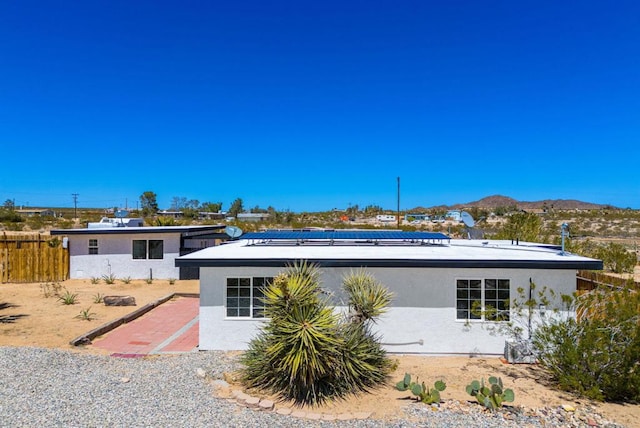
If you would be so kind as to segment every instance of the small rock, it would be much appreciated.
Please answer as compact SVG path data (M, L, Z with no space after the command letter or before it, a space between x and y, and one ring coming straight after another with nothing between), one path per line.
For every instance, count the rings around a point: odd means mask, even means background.
M120 379L121 383L128 383L130 382L130 378L126 377L124 377Z
M213 382L214 387L219 388L228 388L231 386L226 381L219 379L215 380Z
M576 408L569 404L564 404L560 407L567 412L575 412Z
M105 306L136 306L136 302L134 296L106 296L102 299Z
M298 410L291 412L291 416L299 418L303 418L306 416L306 412Z
M313 420L320 420L321 416L321 414L312 412L308 412L305 417L308 419Z
M281 415L288 416L292 414L292 409L291 409L287 407L281 407L283 408L278 408L276 411L277 414Z
M245 400L245 404L249 407L253 408L257 408L259 404L260 400L258 397L250 397Z
M264 399L259 401L258 407L262 410L272 410L274 407L274 402L270 400Z
M196 371L197 376L201 378L205 378L206 376L206 372L205 370L201 368L197 368Z

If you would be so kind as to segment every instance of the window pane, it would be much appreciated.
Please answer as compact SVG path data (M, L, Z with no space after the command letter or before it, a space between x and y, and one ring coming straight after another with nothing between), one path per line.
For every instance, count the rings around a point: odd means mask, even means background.
M149 240L149 259L163 259L163 240Z
M229 308L237 308L238 306L238 298L236 297L227 297L226 306Z
M97 254L98 254L98 248L94 247L90 247L89 249L89 253L90 255Z
M238 297L239 292L237 287L228 287L227 290L227 296L230 297Z
M461 289L457 290L457 298L460 299L468 299L469 295L469 291L467 290L459 290Z
M497 285L496 280L494 279L486 279L485 282L485 289L496 289Z
M240 278L240 286L250 287L251 283L250 278Z
M133 259L146 259L146 244L147 244L146 240L133 240L133 249L132 251Z
M241 308L250 308L250 304L251 304L250 298L247 297L247 298L242 297L238 299L238 306Z
M470 299L479 301L481 298L481 290L472 289L470 292Z
M239 279L237 278L227 278L227 286L237 286L239 283Z
M469 284L471 289L481 289L481 280L471 280Z
M469 283L468 280L457 280L457 288L460 289L466 289L469 287Z
M238 315L238 309L236 308L229 308L228 306L227 311L227 317L237 317Z
M239 310L239 314L237 314L241 317L249 317L250 315L250 309L248 308L240 308Z
M507 279L492 279L490 280L486 280L486 284L490 283L495 284L495 289L490 292L486 289L485 298L485 305L494 309L493 311L488 311L487 320L492 321L508 321L510 318L509 310L510 290L510 281Z
M456 315L457 319L469 319L468 312L469 311L463 310L458 310Z

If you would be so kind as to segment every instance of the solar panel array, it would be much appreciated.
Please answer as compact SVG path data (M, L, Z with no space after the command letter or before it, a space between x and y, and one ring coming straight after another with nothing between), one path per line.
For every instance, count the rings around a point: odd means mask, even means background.
M450 240L448 236L442 233L430 232L381 231L367 230L361 230L353 231L347 230L325 231L279 231L249 232L241 235L239 239L254 240L294 240L298 241L313 240L334 240L336 241L355 240L375 241L384 240L421 241L428 240Z

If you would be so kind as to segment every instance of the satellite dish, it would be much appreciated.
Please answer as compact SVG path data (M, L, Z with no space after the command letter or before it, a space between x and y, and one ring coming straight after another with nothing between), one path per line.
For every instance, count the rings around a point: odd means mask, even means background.
M238 227L232 226L228 226L225 228L225 232L229 237L234 238L236 238L242 235L243 231Z
M467 227L471 228L475 225L475 221L471 215L467 212L466 211L462 211L461 213L461 217L462 221Z
M115 217L118 218L125 218L128 216L129 212L126 210L117 210L115 213Z

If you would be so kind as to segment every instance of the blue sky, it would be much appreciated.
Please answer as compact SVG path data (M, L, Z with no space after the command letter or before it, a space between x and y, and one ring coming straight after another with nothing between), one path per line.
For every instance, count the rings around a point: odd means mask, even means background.
M155 191L161 208L169 207L173 196L222 203L225 209L239 196L247 207L271 205L280 210L311 211L374 204L395 210L397 198L397 177L401 177L401 208L463 203L498 194L522 200L573 199L640 209L640 4L636 1L321 1L133 1L45 2L24 0L0 2L0 200L14 199L18 205L70 207L77 192L79 207L133 206L144 191Z

